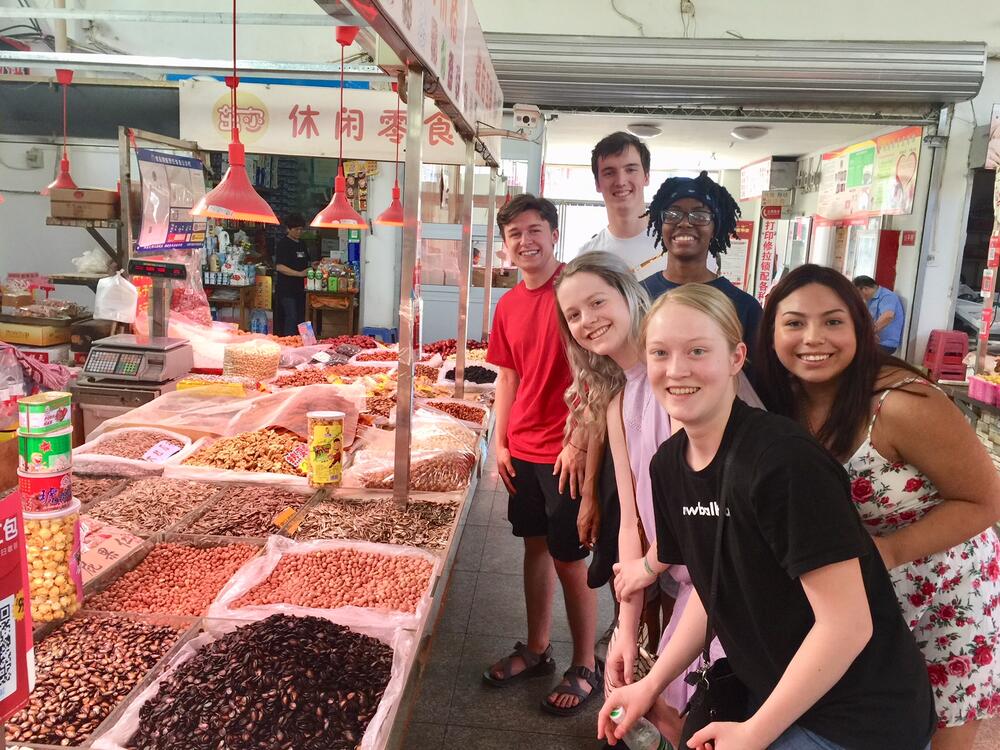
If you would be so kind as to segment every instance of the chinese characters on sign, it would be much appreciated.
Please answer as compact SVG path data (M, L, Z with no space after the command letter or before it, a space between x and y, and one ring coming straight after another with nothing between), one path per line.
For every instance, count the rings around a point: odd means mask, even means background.
M206 223L203 219L191 216L191 209L205 193L204 176L202 162L192 157L140 148L136 151L142 189L141 226L136 245L136 252L146 252L200 248L205 239ZM225 118L229 117L228 109Z
M777 230L777 222L772 219L765 219L762 224L761 248L756 295L759 302L764 303L766 296L770 289L773 277L773 270L775 263L775 254Z
M344 156L348 159L396 160L396 146L404 141L407 130L406 109L398 111L396 95L390 91L352 90L344 108L340 110L338 89L332 88L245 84L239 87L239 117L248 151L276 154L337 157L340 137L344 142ZM228 145L232 106L221 101L226 87L220 81L182 81L180 88L180 137L195 141L204 148L224 150ZM423 162L430 164L464 164L465 147L451 120L438 109L427 104L423 124Z
M26 704L33 680L32 631L28 585L27 566L20 493L12 492L0 501L0 518L2 522L2 534L0 538L0 719L6 720Z

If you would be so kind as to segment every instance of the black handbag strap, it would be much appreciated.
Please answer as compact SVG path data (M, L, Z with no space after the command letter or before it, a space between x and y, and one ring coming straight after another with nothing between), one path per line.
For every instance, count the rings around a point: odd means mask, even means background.
M732 465L751 424L756 421L756 413L752 411L737 428L734 434L723 463L718 504L718 518L714 543L713 564L709 596L706 606L707 619L705 640L702 655L702 673L711 666L710 648L714 635L715 604L717 599L720 569L723 533L728 501L732 485Z

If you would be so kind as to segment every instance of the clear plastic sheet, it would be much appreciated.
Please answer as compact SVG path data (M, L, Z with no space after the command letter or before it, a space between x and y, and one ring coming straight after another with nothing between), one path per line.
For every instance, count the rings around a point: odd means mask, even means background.
M436 450L428 451L411 451L410 463L409 490L423 492L450 492L467 488L477 459L474 450ZM393 455L363 450L355 453L351 467L344 472L342 486L347 487L392 490L396 462Z
M208 435L229 436L269 427L283 427L303 437L307 435L306 412L317 410L337 410L345 413L344 442L349 446L356 435L359 414L365 406L365 388L359 384L316 384L274 392L241 397L218 394L212 387L187 389L168 393L121 416L104 422L95 432L99 434L129 425L147 425L196 436Z
M428 410L421 410L414 413L411 422L411 448L413 452L443 450L470 451L474 453L477 442L477 433L449 415L440 412ZM368 452L391 458L395 451L395 436L394 431L363 427L358 436L363 448Z
M116 465L135 467L152 471L163 467L167 464L181 461L191 452L192 442L190 438L181 434L158 428L133 427L103 432L95 438L73 450L74 469L78 471L82 470L87 473L95 473L90 467L97 465L103 466ZM181 448L174 454L161 461L153 461L142 459L133 459L109 454L95 453L100 445L116 437L126 436L131 433L156 433L180 444Z
M378 639L393 649L393 659L389 681L375 714L368 726L359 746L359 750L373 750L384 747L391 727L391 719L395 714L415 655L415 639L413 633L397 628L389 627L375 623L355 624L344 622L335 616L316 615L314 610L288 611L295 616L315 615L348 627L354 632ZM159 692L160 681L197 653L201 647L238 628L270 616L273 612L259 614L248 614L240 620L205 618L202 622L203 632L187 642L154 674L150 684L136 696L122 712L116 722L96 739L92 746L97 750L126 750L127 744L139 725L139 715L143 705Z

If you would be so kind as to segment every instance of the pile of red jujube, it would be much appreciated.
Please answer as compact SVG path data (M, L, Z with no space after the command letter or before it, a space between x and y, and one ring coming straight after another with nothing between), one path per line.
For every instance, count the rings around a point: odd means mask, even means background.
M443 357L448 357L457 353L457 340L453 338L436 341L422 346L422 350L426 353L439 354ZM489 347L487 342L472 339L468 339L466 345L467 350L485 349Z
M433 565L426 559L402 555L390 555L346 549L284 555L267 579L231 604L232 609L280 603L312 608L331 609L347 606L374 608L413 613L428 589Z
M340 336L318 340L318 343L328 345L332 348L345 344L359 347L363 350L376 348L381 343L374 338L366 335L342 335Z
M199 547L176 543L162 543L156 545L136 568L127 572L104 591L91 597L85 605L88 609L140 613L166 613L184 616L201 616L222 588L241 566L258 552L259 547L243 544L234 544L209 547Z

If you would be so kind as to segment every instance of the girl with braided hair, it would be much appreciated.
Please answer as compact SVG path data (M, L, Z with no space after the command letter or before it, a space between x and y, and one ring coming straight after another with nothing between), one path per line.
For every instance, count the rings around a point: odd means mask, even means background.
M743 330L743 339L748 348L748 360L754 362L756 336L762 316L762 308L755 298L709 268L708 259L710 254L717 265L721 264L721 256L730 246L741 210L728 190L711 179L704 170L697 178L673 177L664 181L650 204L647 215L649 231L654 236L654 246L660 246L667 256L666 269L661 273L652 275L641 282L652 300L670 290L687 283L705 283L724 293L735 305Z

